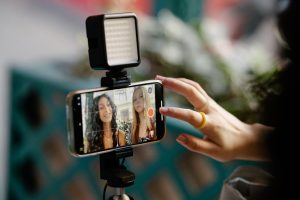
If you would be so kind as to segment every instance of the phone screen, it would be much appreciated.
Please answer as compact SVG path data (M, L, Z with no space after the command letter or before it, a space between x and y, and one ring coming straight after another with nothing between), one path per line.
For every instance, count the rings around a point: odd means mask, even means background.
M118 148L158 141L164 136L164 117L159 114L159 107L163 106L163 96L161 83L153 83L151 84L137 85L119 89L99 91L85 92L74 95L72 105L73 109L74 129L74 144L76 154L82 155L100 152L104 152Z

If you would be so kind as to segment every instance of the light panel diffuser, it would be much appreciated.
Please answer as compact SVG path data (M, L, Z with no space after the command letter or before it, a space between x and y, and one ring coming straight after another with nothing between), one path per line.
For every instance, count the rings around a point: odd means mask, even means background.
M137 40L137 36L135 24L135 19L130 17L128 18L105 19L104 24L104 30L106 46L107 61L108 65L112 66L127 63L133 63L137 62L138 58Z

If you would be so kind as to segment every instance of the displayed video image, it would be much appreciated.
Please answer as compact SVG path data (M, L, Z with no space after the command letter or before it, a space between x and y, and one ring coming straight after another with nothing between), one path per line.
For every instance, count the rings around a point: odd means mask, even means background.
M155 100L155 84L146 85L113 90L82 94L81 97L82 113L83 145L84 153L89 153L109 149L156 140Z

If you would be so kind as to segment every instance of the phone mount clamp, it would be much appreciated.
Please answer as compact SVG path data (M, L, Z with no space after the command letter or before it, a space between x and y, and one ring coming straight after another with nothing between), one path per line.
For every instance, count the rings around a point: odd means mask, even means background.
M125 87L131 84L131 81L124 68L135 67L139 65L141 61L140 58L138 34L138 27L137 18L134 13L115 13L113 14L105 14L93 16L89 16L86 20L86 27L89 50L89 61L92 68L96 70L108 70L105 77L101 77L101 87L116 88ZM124 188L134 184L135 174L127 170L123 163L120 163L120 159L125 159L126 157L133 156L133 150L131 146L127 148L123 148L100 155L100 178L106 180L108 186L117 188L117 194L110 197L111 200L134 200L124 193ZM105 190L102 197L105 199Z
M127 71L126 71L123 69L118 69L116 70L107 71L106 73L106 76L102 77L101 78L101 86L103 87L116 88L121 87L125 87L129 85L130 85L131 81L130 77L127 76Z

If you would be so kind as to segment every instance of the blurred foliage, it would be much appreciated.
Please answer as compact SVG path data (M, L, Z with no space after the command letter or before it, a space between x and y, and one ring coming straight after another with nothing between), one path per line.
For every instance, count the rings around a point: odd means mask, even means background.
M249 81L250 88L251 92L255 97L256 103L257 101L257 106L255 114L256 114L256 120L261 122L265 124L273 125L272 118L277 115L276 114L272 112L276 112L276 111L272 109L271 111L266 109L265 105L269 105L274 104L274 102L281 93L282 91L282 87L280 78L280 74L282 73L283 68L279 66L268 72L254 76L252 80ZM270 115L272 116L267 116Z

